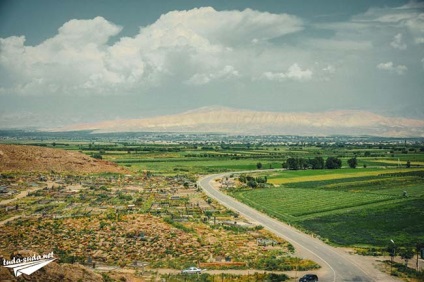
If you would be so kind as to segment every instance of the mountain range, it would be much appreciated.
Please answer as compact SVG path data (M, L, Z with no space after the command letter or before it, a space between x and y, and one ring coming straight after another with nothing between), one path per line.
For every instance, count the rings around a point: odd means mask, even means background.
M217 133L259 135L305 135L316 136L339 135L366 135L392 137L424 137L424 120L398 117L389 117L366 111L346 110L339 110L313 113L301 112L286 113L244 110L221 107L206 107L177 114L137 119L121 119L90 123L75 124L59 128L51 129L47 131L71 131L90 130L96 133L125 132L174 132L197 133Z

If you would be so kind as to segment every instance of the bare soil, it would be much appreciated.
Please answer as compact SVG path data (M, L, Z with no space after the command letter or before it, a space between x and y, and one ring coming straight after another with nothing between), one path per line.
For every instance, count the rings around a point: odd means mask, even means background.
M42 148L44 147L21 145L12 145L0 144L0 172L60 172L72 174L105 173L105 172L116 173L128 173L128 171L111 162L95 159L82 153L73 151L67 151L62 149Z

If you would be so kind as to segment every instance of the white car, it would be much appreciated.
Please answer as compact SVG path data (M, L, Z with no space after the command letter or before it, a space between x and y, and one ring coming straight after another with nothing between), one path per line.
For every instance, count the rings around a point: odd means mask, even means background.
M190 267L181 271L182 274L201 274L201 272L202 270L196 267Z

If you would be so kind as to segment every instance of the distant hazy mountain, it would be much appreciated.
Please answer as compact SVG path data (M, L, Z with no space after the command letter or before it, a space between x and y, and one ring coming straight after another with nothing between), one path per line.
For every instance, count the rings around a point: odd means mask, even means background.
M190 111L179 114L140 119L111 120L102 122L72 125L49 131L65 131L92 130L97 133L114 132L184 132L246 134L255 134L262 135L266 134L297 135L317 135L321 136L338 134L345 135L367 135L401 137L424 137L424 120L384 116L365 111L347 111L341 110L316 113L304 113L300 112L288 113L254 111L217 107L210 107Z

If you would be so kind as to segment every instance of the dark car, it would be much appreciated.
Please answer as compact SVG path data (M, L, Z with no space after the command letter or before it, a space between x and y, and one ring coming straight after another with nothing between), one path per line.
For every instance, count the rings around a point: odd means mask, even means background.
M300 277L299 282L317 282L318 280L318 276L314 274L308 274L304 275L301 279Z

